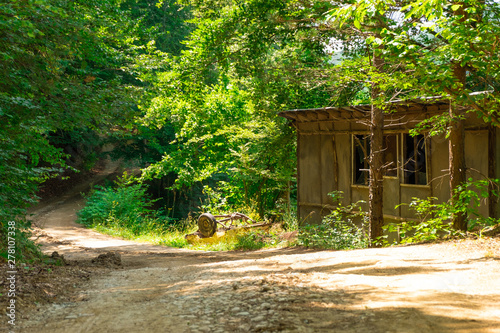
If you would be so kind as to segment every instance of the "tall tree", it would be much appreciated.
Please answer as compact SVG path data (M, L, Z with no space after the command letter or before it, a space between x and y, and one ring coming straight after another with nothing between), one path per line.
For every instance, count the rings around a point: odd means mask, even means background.
M369 210L370 232L370 239L374 240L383 235L383 228L384 223L383 210L383 186L384 164L383 132L384 128L384 112L383 108L378 107L375 102L379 97L381 91L376 82L372 82L372 89L371 117L370 126L370 159L369 163L370 169L369 176ZM383 61L374 51L373 62L372 66L375 72L380 73L383 66ZM372 245L376 244L372 241Z
M499 125L499 57L498 36L500 31L499 18L499 4L495 1L482 1L468 0L460 1L438 0L414 1L382 1L358 0L335 11L333 17L343 16L345 20L358 27L361 32L369 31L375 34L366 40L375 48L384 49L380 55L386 63L400 64L404 71L418 79L419 84L411 86L408 96L439 96L450 101L450 112L441 116L446 118L449 141L450 164L450 196L454 199L456 190L465 180L464 138L463 125L464 109L472 109L487 122ZM453 218L454 228L462 230L467 230L467 222L465 214L456 214ZM379 19L380 26L375 31L369 20L375 16L387 16L388 13L394 18L390 24ZM432 119L426 125L442 123ZM482 94L470 94L482 90L487 90ZM441 132L436 129L432 133Z
M450 101L449 116L451 121L449 128L449 160L450 180L449 182L451 191L450 195L453 204L457 199L454 191L466 182L465 144L465 129L463 115L463 111L460 106ZM453 60L453 75L457 83L455 90L455 94L464 94L464 90L466 82L466 64ZM459 212L452 215L453 227L457 230L467 231L467 214L464 212ZM452 6L452 15L459 18L454 24L460 23L464 23L468 15L465 9L466 4L462 3L455 7Z
M321 40L305 39L306 31L311 31L306 13L295 13L293 18L302 15L304 23L287 20L297 9L298 2L289 1L291 7L281 1L254 0L241 2L211 1L183 1L193 8L195 29L186 42L187 49L171 62L170 70L159 74L156 86L160 93L148 109L144 122L155 125L172 124L177 134L175 141L162 160L145 169L144 177L159 177L173 171L178 175L175 186L178 190L190 188L194 183L207 182L218 177L230 181L236 192L244 193L243 202L250 206L254 200L261 214L275 207L281 196L289 191L289 185L294 173L293 137L291 130L283 120L276 115L276 111L282 108L324 106L329 97L323 88L315 88L311 79L305 82L298 72L305 73L311 64L325 61ZM320 3L313 7L326 6Z
M400 94L399 84L409 85L410 80L402 80L403 74L394 66L384 69L385 61L374 65L371 52L366 48L365 39L370 36L378 37L384 27L395 20L382 14L389 7L380 4L376 13L364 21L360 19L349 22L344 30L325 20L326 14L334 8L344 9L339 4L323 1L290 1L250 0L241 2L223 1L184 1L194 8L197 28L186 43L188 48L179 59L180 65L176 67L159 86L168 87L156 101L157 105L150 109L149 119L166 117L184 126L193 124L187 121L206 100L203 92L216 86L223 87L229 83L250 94L255 110L254 114L262 123L271 122L281 126L274 112L284 108L304 108L347 103L365 89L372 90L373 118L372 125L373 143L381 146L371 149L372 195L372 238L381 236L383 219L382 198L382 161L383 101L389 100L393 93ZM181 155L166 154L169 158L149 170L170 170ZM342 41L342 61L333 61L330 49L334 40ZM270 165L261 165L258 178L271 174L268 169L275 169ZM222 170L211 163L199 164L209 166L212 172L201 172L207 176ZM179 170L193 167L193 157L180 164ZM261 148L256 150L255 160L261 160L268 151ZM366 23L370 29L363 30L360 22ZM376 50L375 59L380 59L380 50ZM245 174L240 167L246 163L240 163L239 174ZM178 177L179 184L186 177ZM289 182L283 177L282 184ZM189 175L197 174L194 169ZM183 129L180 133L190 133ZM199 156L192 152L189 156ZM258 138L262 135L254 132ZM246 154L237 153L240 157Z
M360 78L353 77L350 72L344 73L341 65L337 77L343 81L358 79L369 81L371 111L369 124L370 132L369 187L369 223L371 246L377 246L376 240L383 235L384 218L383 213L383 177L385 173L384 164L384 114L389 102L395 98L401 98L408 95L416 79L406 73L404 64L396 59L388 59L385 55L384 45L375 45L369 41L380 38L383 31L388 27L397 25L397 17L391 11L391 5L384 2L356 1L333 9L327 16L327 20L332 28L342 32L342 38L341 42L345 45L350 45L353 38L373 54L369 63L361 61L349 64L355 66L359 72L364 73Z
M127 32L128 20L118 8L118 2L105 0L73 1L52 0L48 1L27 0L23 1L4 1L0 3L0 99L0 220L1 227L0 240L4 245L6 223L10 220L19 220L18 226L24 230L30 225L22 220L26 207L35 201L36 185L65 166L65 156L62 150L51 145L49 138L57 130L69 131L76 128L95 128L127 117L134 108L131 100L132 92L128 81L132 80L131 73L124 70L131 61L134 51L129 49ZM18 255L23 255L23 249L19 249Z

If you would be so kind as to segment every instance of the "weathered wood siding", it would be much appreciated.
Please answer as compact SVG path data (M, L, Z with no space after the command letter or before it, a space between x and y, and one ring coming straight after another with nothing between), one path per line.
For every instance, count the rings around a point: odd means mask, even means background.
M297 152L298 184L298 202L299 222L304 223L319 223L323 216L329 213L334 203L328 194L333 191L343 191L343 206L362 200L368 202L368 186L353 185L352 140L352 134L367 134L367 110L357 107L350 108L330 108L307 110L295 110L283 112L282 115L294 121L298 134ZM403 184L402 161L398 160L399 172L397 177L384 177L384 214L389 218L418 218L408 205L414 197L421 198L435 197L439 203L447 201L450 195L449 182L449 163L448 140L443 135L426 138L427 169L428 185ZM493 174L495 178L500 178L500 136L497 129L492 132L480 119L469 113L466 122L465 147L466 161L468 169L467 176L477 180ZM435 114L447 111L447 104L426 105L417 103L409 106L400 105L402 113L386 115L386 133L406 133L417 123ZM488 207L489 203L485 200L481 205L480 213L487 217L493 210ZM494 203L496 216L500 217L500 199ZM402 143L400 138L400 150L402 151ZM368 207L365 203L363 207L366 211Z
M305 219L314 221L315 222L320 220L320 213L321 209L317 206L311 204L321 204L321 192L319 188L321 181L321 152L320 148L321 137L317 135L313 135L299 134L298 151L298 184L299 194L298 198L299 202L299 218L301 223ZM312 124L300 124L300 126L305 133L316 130Z
M335 181L335 168L336 164L334 160L334 135L321 135L321 145L320 149L321 153L321 180L320 184L321 190L321 204L332 205L333 203L332 198L328 194L337 188L337 185Z
M488 130L475 131L466 131L465 136L465 157L467 169L467 179L471 178L474 180L481 180L487 178L488 174ZM489 205L488 200L484 199L481 203L479 209L479 213L483 216L488 216L489 211L488 206Z
M352 170L351 151L351 136L348 134L336 134L335 136L337 145L338 167L339 176L338 179L338 191L343 191L343 199L342 204L347 205L354 201L352 200L351 187Z

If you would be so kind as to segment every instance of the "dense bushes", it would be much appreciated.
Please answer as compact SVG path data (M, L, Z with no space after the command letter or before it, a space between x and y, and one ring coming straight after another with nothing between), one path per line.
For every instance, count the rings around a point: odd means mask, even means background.
M308 247L313 247L340 250L347 249L366 248L369 244L369 239L365 227L365 222L366 215L359 206L359 202L348 206L343 206L340 202L342 192L332 192L330 194L338 206L329 214L323 218L322 222L318 225L306 225L300 228L298 239L298 244ZM356 225L357 222L361 222L361 226Z
M2 128L0 123L0 258L7 258L7 248L9 237L8 222L15 222L15 227L16 248L15 255L17 259L29 260L39 256L37 248L29 239L30 235L29 230L31 226L25 217L28 207L37 201L36 194L38 184L55 172L61 170L56 168L49 168L37 166L39 160L43 160L47 163L54 163L60 156L60 152L52 147L45 143L9 135Z
M146 185L140 184L131 184L131 177L125 175L115 183L116 187L105 187L101 186L97 187L88 195L85 207L77 213L77 221L82 224L89 227L105 227L119 229L125 229L134 235L139 235L153 230L159 233L166 230L169 226L169 218L163 217L151 208L154 202L148 198Z
M19 258L29 259L36 254L36 247L29 240L30 223L24 220L27 207L35 203L38 184L60 171L69 157L52 144L58 133L74 133L83 127L104 132L103 128L115 126L135 112L131 101L138 89L123 81L131 74L124 69L135 60L135 52L130 44L132 24L125 12L118 10L115 1L97 1L28 0L24 1L0 1L0 240L0 254L5 255L7 236L6 222L16 220L18 243L16 254ZM96 160L90 148L84 157L88 167ZM79 143L83 144L82 140L75 138Z
M468 219L468 224L469 232L477 233L480 235L482 231L498 223L499 219L483 216L479 213L479 209L481 202L492 196L498 197L498 188L500 181L497 179L474 180L471 178L466 182L454 191L454 199L439 203L437 198L429 198L425 199L417 198L412 198L412 202L409 203L409 207L414 211L419 219L414 221L405 221L401 223L393 224L389 224L384 227L386 234L393 233L397 233L397 239L393 243L405 244L426 242L453 237L460 237L465 235L465 233L454 229L451 221L454 214L465 214ZM387 239L387 234L378 241L385 245L392 245Z

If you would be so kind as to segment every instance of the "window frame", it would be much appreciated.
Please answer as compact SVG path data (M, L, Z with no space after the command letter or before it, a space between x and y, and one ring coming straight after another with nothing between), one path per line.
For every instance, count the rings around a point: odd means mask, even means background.
M369 165L368 161L369 155L369 151L370 134L366 132L351 132L351 186L356 187L369 187ZM396 133L390 133L384 134L384 138L392 135L396 137L396 149L397 155L395 159L397 165L396 167L397 175L384 175L383 178L394 179L398 179L400 186L406 186L429 187L429 170L430 166L429 155L429 137L425 134L421 134L423 142L423 157L425 165L425 184L411 183L407 183L407 178L405 174L405 146L407 138L416 138L410 136L408 132L398 132ZM368 149L365 148L368 153L364 160L363 169L358 169L362 172L366 172L366 179L364 183L356 183L356 177L358 170L356 166L357 163L355 159L357 155L357 144L358 140L355 137L362 136L367 145Z
M415 183L411 183L407 182L407 177L405 167L407 163L405 160L407 160L407 157L405 153L406 139L411 137L415 143L413 143L414 149L418 146L418 141L416 145L415 142L418 137L412 137L407 133L401 133L401 153L400 151L401 157L401 174L400 184L407 186L429 186L429 162L428 140L428 136L424 134L420 134L421 139L423 144L423 161L425 165L425 184L419 184L416 179ZM415 158L415 155L413 155L413 160L415 161L419 158ZM418 172L416 178L418 177Z
M369 143L370 139L370 135L366 133L361 133L352 133L351 138L351 185L354 186L369 187L369 161L368 163L370 145ZM363 162L364 166L368 169L358 169L362 172L366 173L365 181L364 184L357 183L357 176L356 178L357 170L356 165L357 163L355 159L357 156L356 151L357 153L356 147L357 149L358 136L363 136L363 140L365 144L366 153L368 153L368 156L365 155Z

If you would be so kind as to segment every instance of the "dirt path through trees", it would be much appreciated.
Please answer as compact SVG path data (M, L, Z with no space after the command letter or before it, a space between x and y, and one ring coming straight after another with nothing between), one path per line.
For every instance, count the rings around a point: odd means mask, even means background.
M44 229L45 236L39 238L46 252L57 251L76 263L88 262L99 254L116 250L121 256L123 266L111 269L108 273L94 277L78 288L71 301L40 306L18 322L18 332L170 332L174 333L221 332L482 332L500 332L500 239L470 240L439 244L349 251L317 251L290 248L247 252L212 253L168 248L115 239L80 227L74 223L75 213L84 202L76 196L77 191L34 211L34 222Z

